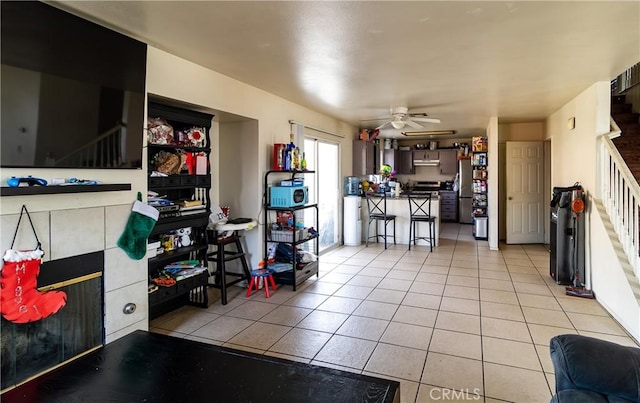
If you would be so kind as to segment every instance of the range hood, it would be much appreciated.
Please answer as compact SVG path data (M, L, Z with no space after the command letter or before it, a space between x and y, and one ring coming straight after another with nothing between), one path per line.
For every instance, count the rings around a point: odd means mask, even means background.
M416 166L439 166L440 164L440 160L421 160L417 159L419 160L413 160L413 165Z

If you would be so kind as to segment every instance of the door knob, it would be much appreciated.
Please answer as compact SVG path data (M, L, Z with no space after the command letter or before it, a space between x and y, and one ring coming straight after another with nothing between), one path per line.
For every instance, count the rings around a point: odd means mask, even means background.
M513 198L512 197L508 197L508 200L512 200Z

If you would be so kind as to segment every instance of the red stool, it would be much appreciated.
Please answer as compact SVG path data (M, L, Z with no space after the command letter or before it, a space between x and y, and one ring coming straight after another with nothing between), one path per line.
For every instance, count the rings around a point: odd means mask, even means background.
M270 282L273 291L276 291L275 281L273 277L273 270L269 269L259 269L255 270L252 270L250 274L251 276L248 290L246 294L246 298L250 296L253 289L258 290L260 283L260 279L263 279L264 286L266 298L270 298L269 284Z

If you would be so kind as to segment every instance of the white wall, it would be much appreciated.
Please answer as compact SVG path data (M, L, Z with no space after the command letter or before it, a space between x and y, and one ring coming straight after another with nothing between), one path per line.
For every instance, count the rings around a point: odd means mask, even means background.
M551 138L552 144L552 186L569 186L576 182L580 182L587 192L592 193L596 190L596 139L598 135L609 132L610 99L608 82L598 82L584 91L548 118L546 132L547 136ZM572 131L568 129L567 121L575 116L575 127Z
M545 121L540 121L538 122L512 123L507 124L503 123L499 124L499 142L516 141L543 141L545 138Z
M499 218L498 210L499 186L499 149L498 145L499 137L499 132L498 117L494 116L490 118L487 128L488 146L488 164L487 169L489 177L488 184L488 204L487 213L489 217L488 240L490 250L498 250L499 246L498 228Z
M261 198L255 198L255 189L262 189L262 179L253 173L259 170L258 159L253 157L258 155L258 123L255 119L237 122L223 123L218 124L219 147L213 147L212 160L218 162L213 164L219 168L214 172L218 179L219 187L213 187L219 197L212 197L213 203L230 206L230 216L234 218L241 217L260 218ZM244 232L244 241L247 245L246 249L248 261L255 267L262 258L261 240L262 228ZM227 264L227 270L238 272L240 267L240 262L236 260Z
M598 82L588 88L547 119L547 136L551 139L552 159L551 186L569 186L576 182L580 182L588 195L588 200L598 196L597 186L596 145L596 137L609 131L610 101L610 82ZM587 203L584 216L586 228L585 235L585 266L586 276L599 302L638 339L638 305L632 294L627 291L629 286L609 240L598 212L591 203ZM575 129L569 130L567 124L568 119L575 116Z

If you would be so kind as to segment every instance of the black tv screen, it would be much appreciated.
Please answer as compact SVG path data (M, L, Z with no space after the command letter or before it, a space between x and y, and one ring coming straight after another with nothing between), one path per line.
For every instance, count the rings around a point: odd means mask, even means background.
M146 44L41 2L27 1L2 1L0 34L1 58L1 100L0 165L4 167L107 168L141 168L144 119L145 87L147 48Z

